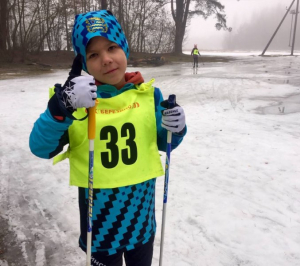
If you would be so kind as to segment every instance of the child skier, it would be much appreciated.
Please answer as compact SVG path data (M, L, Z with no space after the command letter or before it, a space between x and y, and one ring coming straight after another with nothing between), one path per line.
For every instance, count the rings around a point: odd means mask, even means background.
M193 68L197 67L198 69L198 56L201 56L199 51L197 47L197 44L195 44L193 50L192 48L191 54L193 57L194 62L193 67Z
M154 238L156 229L155 212L155 187L156 177L163 175L163 171L158 150L165 151L166 145L167 130L172 131L172 149L176 148L181 142L186 132L184 109L177 104L172 110L166 110L167 102L163 100L160 90L152 86L154 79L146 83L139 72L125 74L129 52L126 38L118 22L109 10L101 10L77 15L75 19L72 36L73 47L76 55L68 78L64 85L57 84L50 91L51 96L46 110L35 123L31 133L29 143L32 153L39 157L48 159L56 156L55 162L68 157L70 164L70 185L78 186L79 196L80 224L81 231L78 245L86 252L87 241L88 201L88 146L86 108L94 107L96 98L99 102L96 108L96 137L95 142L93 211L92 224L92 265L120 266L123 254L127 266L151 266ZM57 156L66 144L70 145L66 153ZM81 76L82 69L91 75Z

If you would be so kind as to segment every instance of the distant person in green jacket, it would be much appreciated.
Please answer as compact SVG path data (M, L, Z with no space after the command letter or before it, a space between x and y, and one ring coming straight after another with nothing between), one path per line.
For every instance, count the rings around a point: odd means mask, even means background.
M201 56L199 51L197 47L197 44L195 44L193 50L192 48L191 54L193 57L194 61L193 68L198 67L198 56Z

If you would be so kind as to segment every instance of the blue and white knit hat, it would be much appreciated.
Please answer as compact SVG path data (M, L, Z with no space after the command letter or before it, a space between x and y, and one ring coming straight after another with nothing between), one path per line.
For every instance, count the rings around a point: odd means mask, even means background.
M79 53L83 56L83 69L87 72L86 63L86 47L90 39L97 36L104 37L108 39L108 40L117 44L122 48L127 58L128 58L129 54L128 42L122 29L120 25L117 20L110 11L106 10L99 10L77 15L75 18L75 21L72 34L72 38L73 48L76 55Z

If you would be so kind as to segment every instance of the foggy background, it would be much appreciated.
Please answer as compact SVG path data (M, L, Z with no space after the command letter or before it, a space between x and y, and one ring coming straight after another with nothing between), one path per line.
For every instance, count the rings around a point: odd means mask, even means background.
M225 11L227 15L227 25L233 28L231 33L222 30L218 32L214 26L216 21L213 17L206 20L199 18L193 18L187 30L187 38L183 45L183 50L191 50L194 44L198 44L199 50L218 50L229 51L227 50L242 51L256 50L263 51L272 35L275 31L283 17L287 9L291 4L293 0L220 0L225 7ZM289 47L290 34L292 15L288 14L285 20L269 48L268 51L273 50L290 51L292 47ZM300 50L300 27L299 23L300 17L299 13L297 27L297 36L295 46L295 50ZM291 10L296 10L296 0Z

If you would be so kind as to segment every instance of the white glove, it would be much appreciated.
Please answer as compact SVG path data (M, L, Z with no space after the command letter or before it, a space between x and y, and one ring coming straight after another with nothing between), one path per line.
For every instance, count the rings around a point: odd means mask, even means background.
M162 127L174 133L178 133L182 131L185 127L185 115L184 111L182 107L178 105L171 109L167 109L162 112Z
M89 75L87 76L79 76L72 79L66 82L63 89L63 102L66 108L66 109L70 110L71 109L75 110L82 107L89 108L94 106L97 95L96 90L97 92L97 87L95 84L95 80L93 76Z

